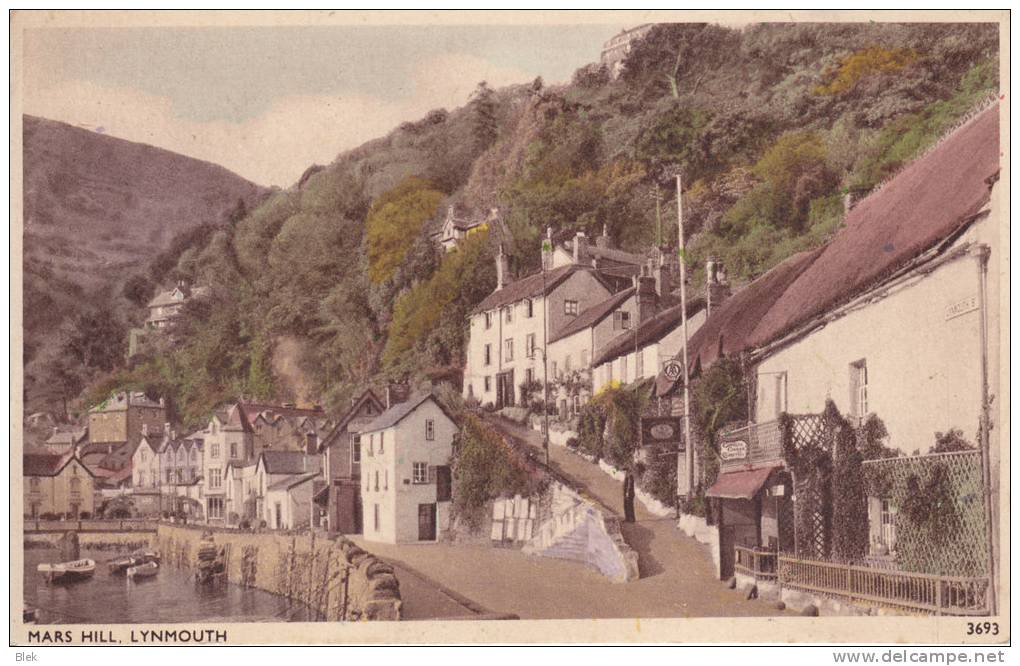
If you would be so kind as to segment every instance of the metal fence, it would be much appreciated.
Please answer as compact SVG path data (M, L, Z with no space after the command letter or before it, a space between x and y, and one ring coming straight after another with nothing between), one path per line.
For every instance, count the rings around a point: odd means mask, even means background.
M776 581L778 576L777 565L777 553L773 551L753 549L741 546L735 546L735 554L734 567L736 571L751 577L756 581Z
M778 580L782 588L793 589L915 613L942 615L985 615L989 613L988 602L989 579L985 577L953 577L883 569L797 558L785 555L778 555Z
M138 531L153 532L157 530L158 521L152 520L128 519L94 519L72 520L46 520L24 519L24 532L64 532L71 531L94 532L131 532Z

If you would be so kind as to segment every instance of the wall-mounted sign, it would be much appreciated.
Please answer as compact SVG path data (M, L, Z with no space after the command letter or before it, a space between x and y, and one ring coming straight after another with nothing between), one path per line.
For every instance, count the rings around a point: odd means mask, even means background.
M642 446L659 446L666 445L673 449L682 448L683 431L682 426L682 417L645 417L641 418L642 434Z
M978 309L978 299L977 295L973 295L957 301L946 306L944 316L947 321L954 318Z
M747 458L748 452L748 443L742 440L735 440L733 441L725 441L720 443L720 455L721 459L726 461L743 459Z
M683 373L683 368L681 363L675 360L671 360L666 362L663 368L663 373L668 380L672 381L676 381L682 377Z

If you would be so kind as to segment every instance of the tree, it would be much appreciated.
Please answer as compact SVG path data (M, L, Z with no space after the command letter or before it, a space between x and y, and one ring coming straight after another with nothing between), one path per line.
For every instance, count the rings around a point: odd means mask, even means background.
M82 371L109 370L123 357L123 341L124 331L111 308L105 304L92 307L74 318L62 331L62 351L70 358L77 362Z
M127 279L122 289L122 294L129 302L138 307L144 307L152 297L154 292L154 286L150 280L144 275L140 274L135 274Z
M476 146L479 151L483 151L494 143L498 135L498 126L496 114L496 106L495 93L485 80L478 84L471 96L470 105L473 121L473 134Z
M431 182L411 176L374 201L365 222L369 277L372 282L378 284L390 279L404 260L427 221L435 215L444 196Z

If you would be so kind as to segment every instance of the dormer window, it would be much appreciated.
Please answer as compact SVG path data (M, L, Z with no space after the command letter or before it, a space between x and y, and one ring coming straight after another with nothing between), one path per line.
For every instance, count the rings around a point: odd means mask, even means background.
M576 316L578 313L578 300L564 300L564 314L570 316Z
M490 329L492 326L492 312L484 312L484 326L486 330Z
M513 319L513 305L504 308L505 318L505 323L512 323Z
M525 314L526 318L532 318L534 314L534 303L530 298L524 301L525 307Z

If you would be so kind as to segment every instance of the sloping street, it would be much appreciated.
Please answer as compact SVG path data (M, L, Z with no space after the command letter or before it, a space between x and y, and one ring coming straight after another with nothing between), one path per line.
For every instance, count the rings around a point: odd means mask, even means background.
M766 616L783 614L768 602L745 600L742 595L714 578L713 567L706 547L680 533L673 519L656 517L637 501L637 523L623 525L624 538L639 554L641 580L619 585L579 563L524 555L520 550L456 544L391 545L365 541L360 537L353 538L364 548L399 567L408 568L493 613L510 613L525 619L610 618L631 617ZM556 445L551 450L551 466L617 513L621 509L622 485L594 465ZM493 423L506 434L541 453L541 435L504 421ZM416 604L413 587L402 589L407 604Z

